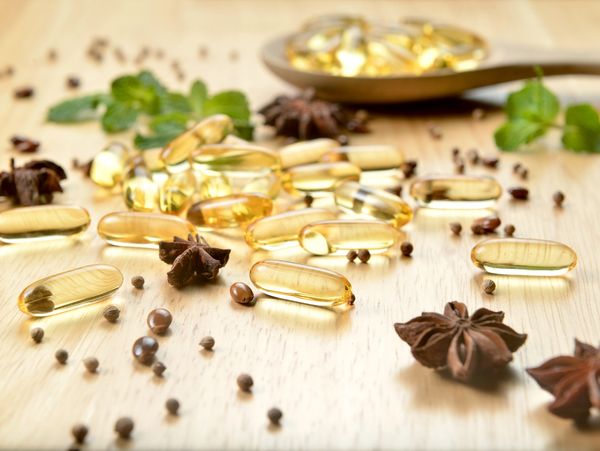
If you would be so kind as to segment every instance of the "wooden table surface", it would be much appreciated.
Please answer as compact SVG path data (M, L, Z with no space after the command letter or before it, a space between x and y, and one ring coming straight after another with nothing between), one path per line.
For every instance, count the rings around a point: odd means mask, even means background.
M253 308L243 308L229 301L228 288L235 281L248 281L248 267L269 254L251 251L237 234L207 233L210 243L233 248L231 260L215 285L175 290L166 283L167 267L153 251L109 247L95 234L96 224L104 213L124 209L121 198L102 191L72 170L57 203L81 204L90 210L94 223L79 241L0 246L0 448L66 449L71 443L70 427L80 421L90 426L87 448L178 449L430 449L435 448L600 449L600 430L581 432L569 422L552 416L545 409L551 398L523 370L557 354L572 352L574 337L596 344L600 341L598 190L600 157L560 151L558 136L551 136L533 152L502 154L498 171L467 167L468 173L493 173L505 187L522 183L510 169L519 160L530 169L531 201L517 204L503 196L497 210L504 222L516 224L517 236L560 240L578 251L579 266L565 278L490 277L498 284L495 296L485 296L479 288L484 275L471 264L468 252L479 239L466 232L459 238L450 237L448 222L461 221L466 228L479 213L418 211L414 221L404 229L415 247L413 259L400 259L398 249L389 255L373 257L367 265L349 264L342 258L308 258L300 249L275 256L336 269L349 277L357 297L356 308L344 315L276 300L263 299ZM42 140L41 157L54 159L68 167L73 156L85 160L98 152L109 139L95 123L78 126L59 126L43 122L48 105L74 94L65 89L65 78L72 73L82 79L81 93L103 90L117 74L139 70L132 60L143 46L165 50L164 60L150 58L147 65L172 87L185 89L194 77L202 77L212 89L238 88L247 92L255 108L291 88L270 75L258 59L259 47L271 37L294 29L308 17L328 12L360 13L379 18L423 16L471 27L496 42L551 48L578 48L598 52L600 1L421 1L304 1L18 1L0 0L0 65L14 65L14 77L0 79L0 163L6 169L10 157L26 159L9 149L8 138L16 132ZM506 312L508 325L530 334L524 347L515 354L509 377L486 391L451 381L417 364L393 330L393 323L410 319L423 311L441 311L446 301L463 300L472 311L482 306ZM453 171L449 150L454 146L495 154L492 133L502 119L501 111L490 106L485 120L473 121L471 101L445 101L418 106L392 107L375 111L371 134L354 138L354 143L393 143L404 149L407 157L419 159L419 173ZM122 319L116 324L108 324L100 315L106 303L35 321L16 309L17 294L30 282L53 273L100 261L120 267L126 280L141 273L148 287L138 292L127 281L112 301L122 307ZM135 338L147 334L146 315L155 307L167 307L175 316L171 334L160 339L159 359L168 366L164 378L154 377L150 369L133 362L130 349ZM547 80L565 102L588 101L600 105L600 79L573 77ZM102 35L125 50L129 62L119 65L111 55L99 65L84 56L90 39ZM115 439L113 423L124 414L133 417L136 427L130 443ZM515 85L486 89L474 95L478 101L499 102ZM238 393L235 380L240 372L249 372L256 382L251 396ZM274 404L285 412L281 428L270 428L265 413ZM13 88L31 83L37 91L32 100L13 100ZM85 373L81 360L90 355L99 358L101 368L96 376ZM168 417L163 404L171 396L181 400L181 416ZM199 352L199 338L210 334L216 338L214 353ZM560 188L568 198L562 211L553 208L552 193ZM171 59L178 59L188 79L177 82L170 67ZM426 130L431 120L443 128L443 140L433 141ZM44 342L35 345L28 335L34 325L45 328ZM55 363L54 352L61 347L71 354L66 366ZM50 47L59 53L55 64L45 60ZM198 58L198 48L208 47L207 59Z

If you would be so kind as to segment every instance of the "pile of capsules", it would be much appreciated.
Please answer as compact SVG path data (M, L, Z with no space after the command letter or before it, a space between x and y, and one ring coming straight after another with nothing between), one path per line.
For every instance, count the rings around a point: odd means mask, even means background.
M319 139L291 144L276 151L249 143L231 135L234 126L228 116L216 115L201 121L163 148L136 153L119 144L110 144L93 159L90 175L95 183L107 189L120 189L128 211L109 213L98 222L98 235L110 245L134 247L157 248L159 242L211 229L242 228L246 242L253 248L268 251L299 245L310 254L321 256L345 253L350 250L367 249L373 253L387 252L395 246L401 235L400 228L412 220L413 210L402 198L385 190L384 186L399 183L403 153L392 145L341 146L335 140ZM322 268L279 260L262 260L250 268L250 278L256 287L271 296L328 308L352 305L354 297L350 283L342 274ZM117 268L104 264L84 267L49 277L29 285L18 298L21 311L34 316L51 315L106 298L119 288L124 278ZM510 238L495 238L475 244L470 257L476 266L494 274L563 275L575 266L577 258L573 250L564 244L550 241ZM74 236L86 230L90 223L90 216L82 206L49 205L13 209L0 213L0 241L11 243ZM415 178L410 185L410 195L419 208L457 209L492 207L502 194L502 188L494 178L486 176L438 175ZM298 208L306 194L324 204L325 208ZM273 212L280 204L285 206L285 211Z

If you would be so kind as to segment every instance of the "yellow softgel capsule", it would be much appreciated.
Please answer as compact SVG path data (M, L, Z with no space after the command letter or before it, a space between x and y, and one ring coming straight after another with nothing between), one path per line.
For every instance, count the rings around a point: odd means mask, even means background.
M90 216L86 209L78 206L60 205L44 205L11 209L0 213L0 242L9 243L18 243L69 237L74 237L86 230L90 223Z
M196 234L196 228L189 222L179 217L157 213L125 212L114 212L106 215L99 221L97 229L98 235L109 244L116 246L151 248L158 248L160 241L172 241L175 236L185 238L190 234Z
M345 220L341 219L315 222L306 226L300 231L299 238L300 245L307 251L315 255L326 255L345 252L352 250L366 249L372 252L384 252L391 248L398 240L398 231L392 226L384 222L371 220Z
M279 156L277 153L267 148L245 144L230 145L222 144L217 144L213 145L203 145L192 154L192 165L195 170L203 172L214 172L219 173L232 171L252 174L258 176L268 171L279 171L281 167Z
M185 209L191 202L196 189L196 179L191 171L187 171L181 173L171 174L168 178L162 185L159 190L159 204L160 210L164 213L179 213Z
M404 161L404 156L402 151L395 146L389 145L366 145L362 146L346 146L337 148L328 153L323 156L323 161L347 161L357 166L363 171L378 171L397 170Z
M203 200L227 196L233 194L233 188L228 178L221 174L204 174L200 172L195 172L197 183L197 192L201 200Z
M97 264L78 268L41 279L27 286L20 294L18 300L18 307L22 312L35 317L41 317L53 315L67 311L103 300L116 292L123 282L123 277L120 271L114 266L103 264Z
M282 168L290 168L290 167L318 162L325 154L338 147L339 143L335 140L327 138L321 138L317 139L297 142L280 148L279 155L280 155Z
M458 175L454 176L429 176L416 179L410 186L410 194L421 207L444 209L454 209L485 208L493 206L502 193L502 189L500 185L494 178L485 176L477 176Z
M262 218L250 223L246 229L245 236L246 242L252 247L256 249L262 249L270 251L292 246L298 243L298 236L301 229L312 222L326 220L331 220L336 218L336 214L326 209L310 208L294 210Z
M94 183L106 188L111 188L117 185L122 179L123 173L128 160L135 154L124 145L118 142L110 143L110 144L94 157L90 169L90 177Z
M350 282L340 273L312 266L277 260L263 260L253 265L250 270L250 278L255 286L270 296L316 306L329 308L353 304L354 298Z
M361 170L356 166L347 162L335 162L331 163L319 163L296 166L287 170L282 177L282 184L285 190L292 194L313 194L324 193L333 191L338 184L344 181L358 181L360 178Z
M542 240L511 238L500 238L483 241L474 246L471 252L471 259L475 265L489 273L507 275L540 276L556 276L564 274L576 267L577 257L575 251L568 246L558 242Z
M219 228L226 228L242 226L254 220L270 214L272 210L273 206L272 200L266 196L258 194L235 194L201 201L192 205L187 212L187 217L196 227Z
M355 182L346 182L339 185L335 191L335 201L338 206L346 211L361 215L366 215L390 223L396 227L401 227L407 223L412 219L413 213L411 207L398 196L383 190L365 186Z
M123 195L126 206L130 210L147 212L155 210L158 205L158 188L152 179L152 175L146 166L142 156L135 156L129 163L123 181Z

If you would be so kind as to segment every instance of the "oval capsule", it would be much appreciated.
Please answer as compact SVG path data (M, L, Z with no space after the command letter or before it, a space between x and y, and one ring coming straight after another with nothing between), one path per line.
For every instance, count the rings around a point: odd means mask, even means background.
M125 212L114 212L106 215L99 221L97 229L99 236L108 243L115 246L153 248L158 248L160 241L171 241L174 237L187 238L189 234L196 235L196 229L191 223L179 217L157 213Z
M79 206L57 205L44 205L11 209L0 212L0 242L9 243L18 243L77 236L88 228L91 220L87 210Z
M337 148L327 153L322 157L323 161L347 161L357 166L363 171L378 171L397 170L404 161L404 156L402 151L394 145L365 145L363 146L346 146Z
M157 186L152 179L152 175L146 166L142 156L135 156L129 163L123 181L123 198L128 209L136 211L147 212L155 210L158 205L159 192Z
M335 201L338 206L346 211L361 215L366 215L390 223L396 227L401 227L407 223L412 219L413 213L411 207L400 197L386 191L370 187L354 182L345 182L337 186L335 193Z
M120 271L114 266L103 264L97 264L78 268L41 279L27 286L20 294L18 300L18 307L22 312L35 317L44 317L64 312L93 303L104 300L118 290L123 282L123 277Z
M226 228L242 226L254 220L270 214L272 210L273 206L272 200L267 196L256 194L235 194L201 201L192 205L187 212L187 217L196 227L219 228Z
M318 162L325 154L338 147L339 143L333 139L325 138L320 138L318 139L297 142L280 148L279 153L282 168L288 168L296 166Z
M250 270L250 278L254 285L267 294L274 297L311 305L330 308L345 305L351 305L354 301L351 284L343 275L334 271L307 265L277 260L266 260L255 263Z
M232 171L244 173L248 173L258 176L268 171L279 171L281 167L279 157L277 153L269 149L258 146L243 144L234 145L217 144L213 145L203 145L192 154L192 163L194 170L198 170L204 172L212 172L220 173Z
M471 259L476 266L492 274L533 276L555 276L564 274L576 267L577 255L569 246L558 242L543 240L511 238L487 239L474 246L471 252Z
M315 255L326 255L344 252L351 250L366 249L372 252L384 252L391 248L398 240L398 231L393 227L385 222L370 220L341 220L319 221L306 226L300 231L299 238L300 245L307 251Z
M288 169L282 177L282 184L285 190L292 194L315 194L333 191L337 185L343 181L359 181L361 172L359 167L347 162L336 162L332 163L317 163L298 166Z
M192 197L195 193L196 189L196 179L191 171L188 171L175 174L171 174L159 189L159 208L164 213L180 213L191 203Z
M111 143L95 156L90 167L90 177L94 183L106 188L112 188L120 182L128 160L135 154L124 145L117 142Z
M249 224L245 232L245 239L248 244L255 249L274 250L292 246L298 243L298 236L301 229L305 226L315 221L330 220L335 219L336 214L328 210L313 208L302 209L290 211L275 215L265 217L257 220Z
M422 207L445 209L485 208L493 206L502 193L502 189L500 185L494 178L485 176L477 176L458 175L454 176L429 176L417 179L410 185L410 194L417 202Z

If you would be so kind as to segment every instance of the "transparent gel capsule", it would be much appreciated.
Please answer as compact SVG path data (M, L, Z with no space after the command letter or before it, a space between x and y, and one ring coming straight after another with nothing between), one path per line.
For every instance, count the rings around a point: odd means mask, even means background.
M349 250L367 249L373 253L384 252L391 248L398 241L398 230L385 222L366 220L341 220L319 221L306 226L300 231L299 238L300 245L307 251L315 255L326 255L338 253L345 253Z
M456 176L430 176L416 179L411 185L410 194L417 202L422 207L445 209L452 209L485 208L493 206L502 193L502 189L500 185L494 178L485 176L474 176L458 175Z
M355 182L344 182L337 187L335 191L335 201L338 206L346 211L361 215L366 215L390 223L396 227L400 227L407 223L412 219L413 213L411 207L405 202L400 197L386 191L365 186Z
M129 163L123 181L123 195L126 206L130 210L147 212L155 210L158 205L158 188L153 179L141 156L135 156Z
M64 312L103 300L116 292L123 282L123 277L120 271L112 265L98 264L82 267L47 277L39 280L26 287L18 297L18 307L22 312L35 317L44 317Z
M282 168L290 168L290 167L318 162L325 154L338 147L339 143L335 140L326 138L313 139L315 140L302 141L285 146L280 149L279 153Z
M246 177L229 177L235 191L237 187L240 187L239 191L242 193L251 193L262 194L274 198L279 194L281 187L281 182L279 172L271 171L263 175Z
M266 196L257 194L236 194L227 196L200 201L194 204L188 209L187 216L188 220L198 227L215 228L226 228L242 226L254 220L270 214L273 206L272 200Z
M143 159L146 166L150 172L154 182L158 187L162 186L169 176L164 163L160 157L160 154L162 150L161 148L157 148L153 149L144 150L141 154Z
M333 271L320 268L291 262L275 260L266 260L255 263L250 270L250 278L254 285L267 294L274 297L311 305L330 308L339 306L350 305L354 302L354 298L350 282L341 274Z
M349 146L336 148L323 156L323 161L347 161L357 166L363 171L376 171L397 170L404 161L404 156L401 150L395 146L389 145L366 145L364 146Z
M281 167L279 157L277 153L269 149L257 146L242 144L234 145L217 144L213 145L204 145L192 154L192 164L194 169L203 172L215 172L220 173L233 171L243 173L249 173L258 176L268 171L279 171Z
M476 266L491 274L536 276L555 276L564 274L573 269L577 262L577 255L571 248L564 244L552 241L529 239L507 238L485 240L475 245L471 252L471 259Z
M295 210L262 218L250 223L246 229L245 236L246 242L252 247L256 249L262 249L270 251L296 245L298 242L298 236L301 229L305 226L315 221L330 220L335 219L336 214L328 210L313 208L306 208L308 209Z
M0 242L9 243L16 243L46 240L68 237L74 237L86 230L90 223L90 216L86 209L78 206L58 205L45 205L10 209L0 213Z
M98 154L93 159L90 170L90 177L94 183L106 188L111 188L117 185L122 179L123 173L128 160L135 154L121 143L113 142L106 147Z
M317 163L298 166L288 169L284 174L282 180L282 184L285 190L293 194L316 194L330 192L334 190L337 185L343 181L359 181L361 172L359 167L347 162L336 162L332 163Z
M160 210L164 213L179 213L185 209L191 202L196 189L196 179L191 171L181 173L171 174L165 182L160 188L159 193L159 204Z
M189 234L195 235L196 231L195 227L187 221L179 217L157 213L125 212L114 212L106 215L99 221L97 229L98 235L109 244L116 246L151 248L158 248L160 241L172 241L174 237L187 238Z

